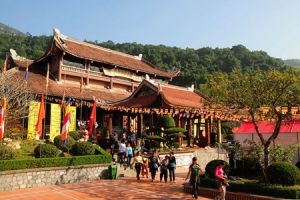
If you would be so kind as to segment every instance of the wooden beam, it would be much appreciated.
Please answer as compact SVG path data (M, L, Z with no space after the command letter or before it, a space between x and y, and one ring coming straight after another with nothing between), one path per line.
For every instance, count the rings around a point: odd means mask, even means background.
M109 134L112 135L113 119L113 115L111 115L113 114L109 115Z
M217 124L218 138L218 143L221 144L222 142L222 136L221 123L221 119L218 118L217 120Z
M90 72L90 61L86 60L86 64L85 62L86 66L86 74L87 72L86 81L86 85L89 86Z
M63 58L63 54L60 54L58 58L59 59L58 64L58 81L61 82L62 72L62 68Z

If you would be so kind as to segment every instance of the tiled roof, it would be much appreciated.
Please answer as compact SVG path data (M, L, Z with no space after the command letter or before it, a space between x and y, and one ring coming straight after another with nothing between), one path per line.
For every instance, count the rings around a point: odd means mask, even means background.
M128 98L114 104L115 105L133 107L148 107L154 104L154 103L161 98L158 98L160 96L163 101L168 107L175 108L199 108L203 107L204 102L208 101L208 98L198 92L187 88L166 84L150 82L151 81L144 80L140 85L136 91ZM148 86L155 90L155 94L147 94L143 96L135 96L146 87L144 85Z
M135 56L130 55L105 48L99 46L84 42L79 41L69 38L65 36L61 37L53 36L56 42L62 50L74 56L89 60L101 62L136 71L142 72L159 76L163 77L170 78L177 76L178 72L169 73L161 70L157 68L148 62Z
M198 108L202 107L205 100L205 99L198 94L185 88L174 87L166 85L161 85L161 94L163 98L166 103L175 107L187 107Z
M92 100L94 96L97 100L101 100L109 102L113 102L122 100L131 94L127 92L118 92L110 90L104 88L102 89L95 88L89 89L91 88L85 88L82 92L82 99ZM80 89L80 84L66 84L59 84L55 81L53 79L49 79L48 95L62 97L65 90L65 96L68 97L79 99L81 98ZM36 94L40 94L45 93L45 75L33 72L29 72L28 86L32 92ZM25 75L25 71L19 70L15 68L8 70L14 73L22 79Z

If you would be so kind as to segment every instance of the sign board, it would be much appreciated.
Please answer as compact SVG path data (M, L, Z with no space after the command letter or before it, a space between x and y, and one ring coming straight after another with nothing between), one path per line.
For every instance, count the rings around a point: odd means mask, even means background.
M51 103L50 123L50 140L52 140L53 141L56 136L59 135L60 135L61 119L61 105L59 104L55 104Z

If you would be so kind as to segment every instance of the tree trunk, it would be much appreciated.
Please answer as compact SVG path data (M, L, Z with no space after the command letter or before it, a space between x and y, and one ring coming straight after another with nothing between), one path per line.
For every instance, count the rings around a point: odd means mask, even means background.
M265 171L269 164L269 145L266 145L265 143L264 148L264 171Z

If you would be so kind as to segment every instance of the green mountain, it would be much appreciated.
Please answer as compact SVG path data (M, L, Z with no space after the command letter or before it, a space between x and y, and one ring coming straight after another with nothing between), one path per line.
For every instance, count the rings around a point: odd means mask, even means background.
M133 43L115 43L111 41L98 43L97 41L86 41L94 44L114 50L134 55L143 54L143 58L147 60L161 69L167 71L181 70L181 72L179 76L173 79L172 83L181 86L189 86L193 83L196 88L201 88L207 81L208 74L219 73L229 73L236 67L242 68L244 70L250 70L255 68L259 68L263 70L272 69L282 70L286 66L283 61L283 60L269 56L265 51L251 51L242 45L238 45L228 48L215 48L205 47L197 49L189 48L184 49L176 47L172 47L163 45L148 45ZM0 66L2 66L3 61L10 48L15 49L19 55L32 59L35 59L43 55L51 40L52 36L33 36L29 34L24 36L19 34L0 34Z
M25 36L25 34L18 30L2 23L0 23L0 34L5 34L17 36L17 35L20 36Z
M300 67L300 59L286 59L288 60L284 60L284 63L289 66L293 66Z

